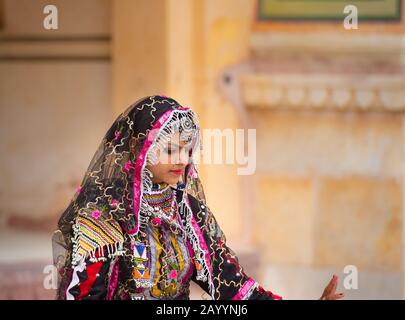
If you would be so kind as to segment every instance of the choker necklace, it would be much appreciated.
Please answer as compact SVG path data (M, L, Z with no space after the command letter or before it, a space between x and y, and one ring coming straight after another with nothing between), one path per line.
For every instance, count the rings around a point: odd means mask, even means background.
M152 188L152 192L145 194L145 198L148 204L149 210L153 210L154 214L160 217L164 217L169 220L173 220L176 216L175 213L177 210L177 204L175 200L175 193L168 184L153 184Z
M184 237L184 232L183 227L178 214L178 205L176 199L177 190L169 185L165 184L159 186L163 189L156 190L151 193L145 193L144 196L147 203L142 205L144 211L147 215L149 220L153 226L158 227L162 226L163 220L167 224L171 231L175 234L182 234Z

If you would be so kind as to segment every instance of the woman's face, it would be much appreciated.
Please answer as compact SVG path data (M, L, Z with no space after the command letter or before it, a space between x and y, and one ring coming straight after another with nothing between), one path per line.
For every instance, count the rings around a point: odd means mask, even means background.
M158 163L154 165L148 165L147 168L151 171L153 175L152 180L153 183L159 183L176 184L180 178L183 174L186 166L189 162L190 156L189 157L190 149L190 143L184 141L180 141L180 137L179 133L175 133L177 134L172 135L170 141L164 144L164 148L157 148L157 155Z

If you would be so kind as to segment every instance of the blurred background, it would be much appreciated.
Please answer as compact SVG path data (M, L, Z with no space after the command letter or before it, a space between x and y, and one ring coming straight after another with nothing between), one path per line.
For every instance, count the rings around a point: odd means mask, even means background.
M405 27L402 1L390 0L369 1L211 0L0 0L0 282L0 299L54 299L54 289L46 289L46 266L52 264L51 236L59 217L73 196L101 139L117 115L142 96L156 94L171 96L198 113L203 129L256 128L257 157L256 172L249 176L236 175L238 164L201 164L200 169L208 203L227 237L228 244L237 254L246 271L265 288L288 299L317 299L334 272L340 276L339 291L345 292L347 299L403 299L405 295L404 241L405 161ZM356 5L358 12L358 29L345 29L343 9L349 4ZM57 7L58 29L44 29L45 6L50 4ZM344 273L346 265L358 272L357 288L344 288L344 278L355 274ZM192 299L209 298L193 285Z

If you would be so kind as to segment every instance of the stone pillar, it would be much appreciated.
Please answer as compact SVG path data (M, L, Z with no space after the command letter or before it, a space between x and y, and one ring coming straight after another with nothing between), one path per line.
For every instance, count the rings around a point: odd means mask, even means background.
M113 110L117 115L132 103L144 96L152 94L164 94L167 90L168 66L167 27L167 18L166 14L167 4L165 0L148 1L120 0L114 0L112 7L112 74Z
M236 1L168 0L147 1L137 0L113 0L112 47L113 109L117 115L140 97L151 94L164 94L173 97L186 106L192 107L198 114L203 128L235 129L239 127L238 115L231 105L218 92L216 82L223 69L248 57L249 29L254 7L252 1L240 0ZM237 174L237 165L207 165L201 164L200 171L209 204L229 238L240 239L247 223L242 222L244 201L241 190L241 178ZM223 181L227 181L225 190Z
M114 112L117 114L124 110L127 106L143 96L157 94L171 96L186 106L192 107L194 90L193 31L193 16L192 12L194 1L180 0L161 0L155 1L135 0L113 0L112 34L113 44L112 49L113 65L113 98Z
M246 59L249 53L249 44L250 26L252 21L254 5L253 1L238 0L238 1L231 0L219 1L210 0L206 1L197 1L195 5L200 6L200 13L195 15L201 20L200 25L203 29L198 29L201 37L196 44L202 50L197 53L199 59L196 64L198 80L196 90L199 105L203 111L202 116L202 122L205 127L223 130L230 128L235 134L235 129L240 128L241 124L238 113L231 104L218 90L218 84L219 78L225 69ZM226 232L231 245L239 246L236 242L246 243L250 239L244 239L244 235L248 233L248 225L249 213L246 209L246 200L242 185L247 182L237 175L238 164L224 164L222 165L208 165L204 167L204 184L208 202L216 215L218 221Z

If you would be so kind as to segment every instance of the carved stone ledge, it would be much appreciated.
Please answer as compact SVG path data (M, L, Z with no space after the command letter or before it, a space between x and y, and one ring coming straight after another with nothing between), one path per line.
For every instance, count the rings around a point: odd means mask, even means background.
M401 75L380 74L372 75L350 75L344 74L340 75L316 74L246 74L241 77L241 95L243 103L249 107L260 107L269 108L292 109L343 110L372 111L399 112L405 111L405 77Z
M111 40L107 37L96 37L82 38L78 37L54 38L39 37L25 38L10 38L0 37L0 60L41 60L64 59L68 60L81 59L102 59L106 60L110 59L111 45Z
M277 52L289 53L294 51L300 54L309 53L322 53L327 55L341 53L352 55L357 55L368 58L372 55L382 56L405 55L405 36L401 34L388 34L366 33L358 34L351 32L273 32L267 33L263 32L251 33L250 43L252 50L252 56L263 56L268 57Z

